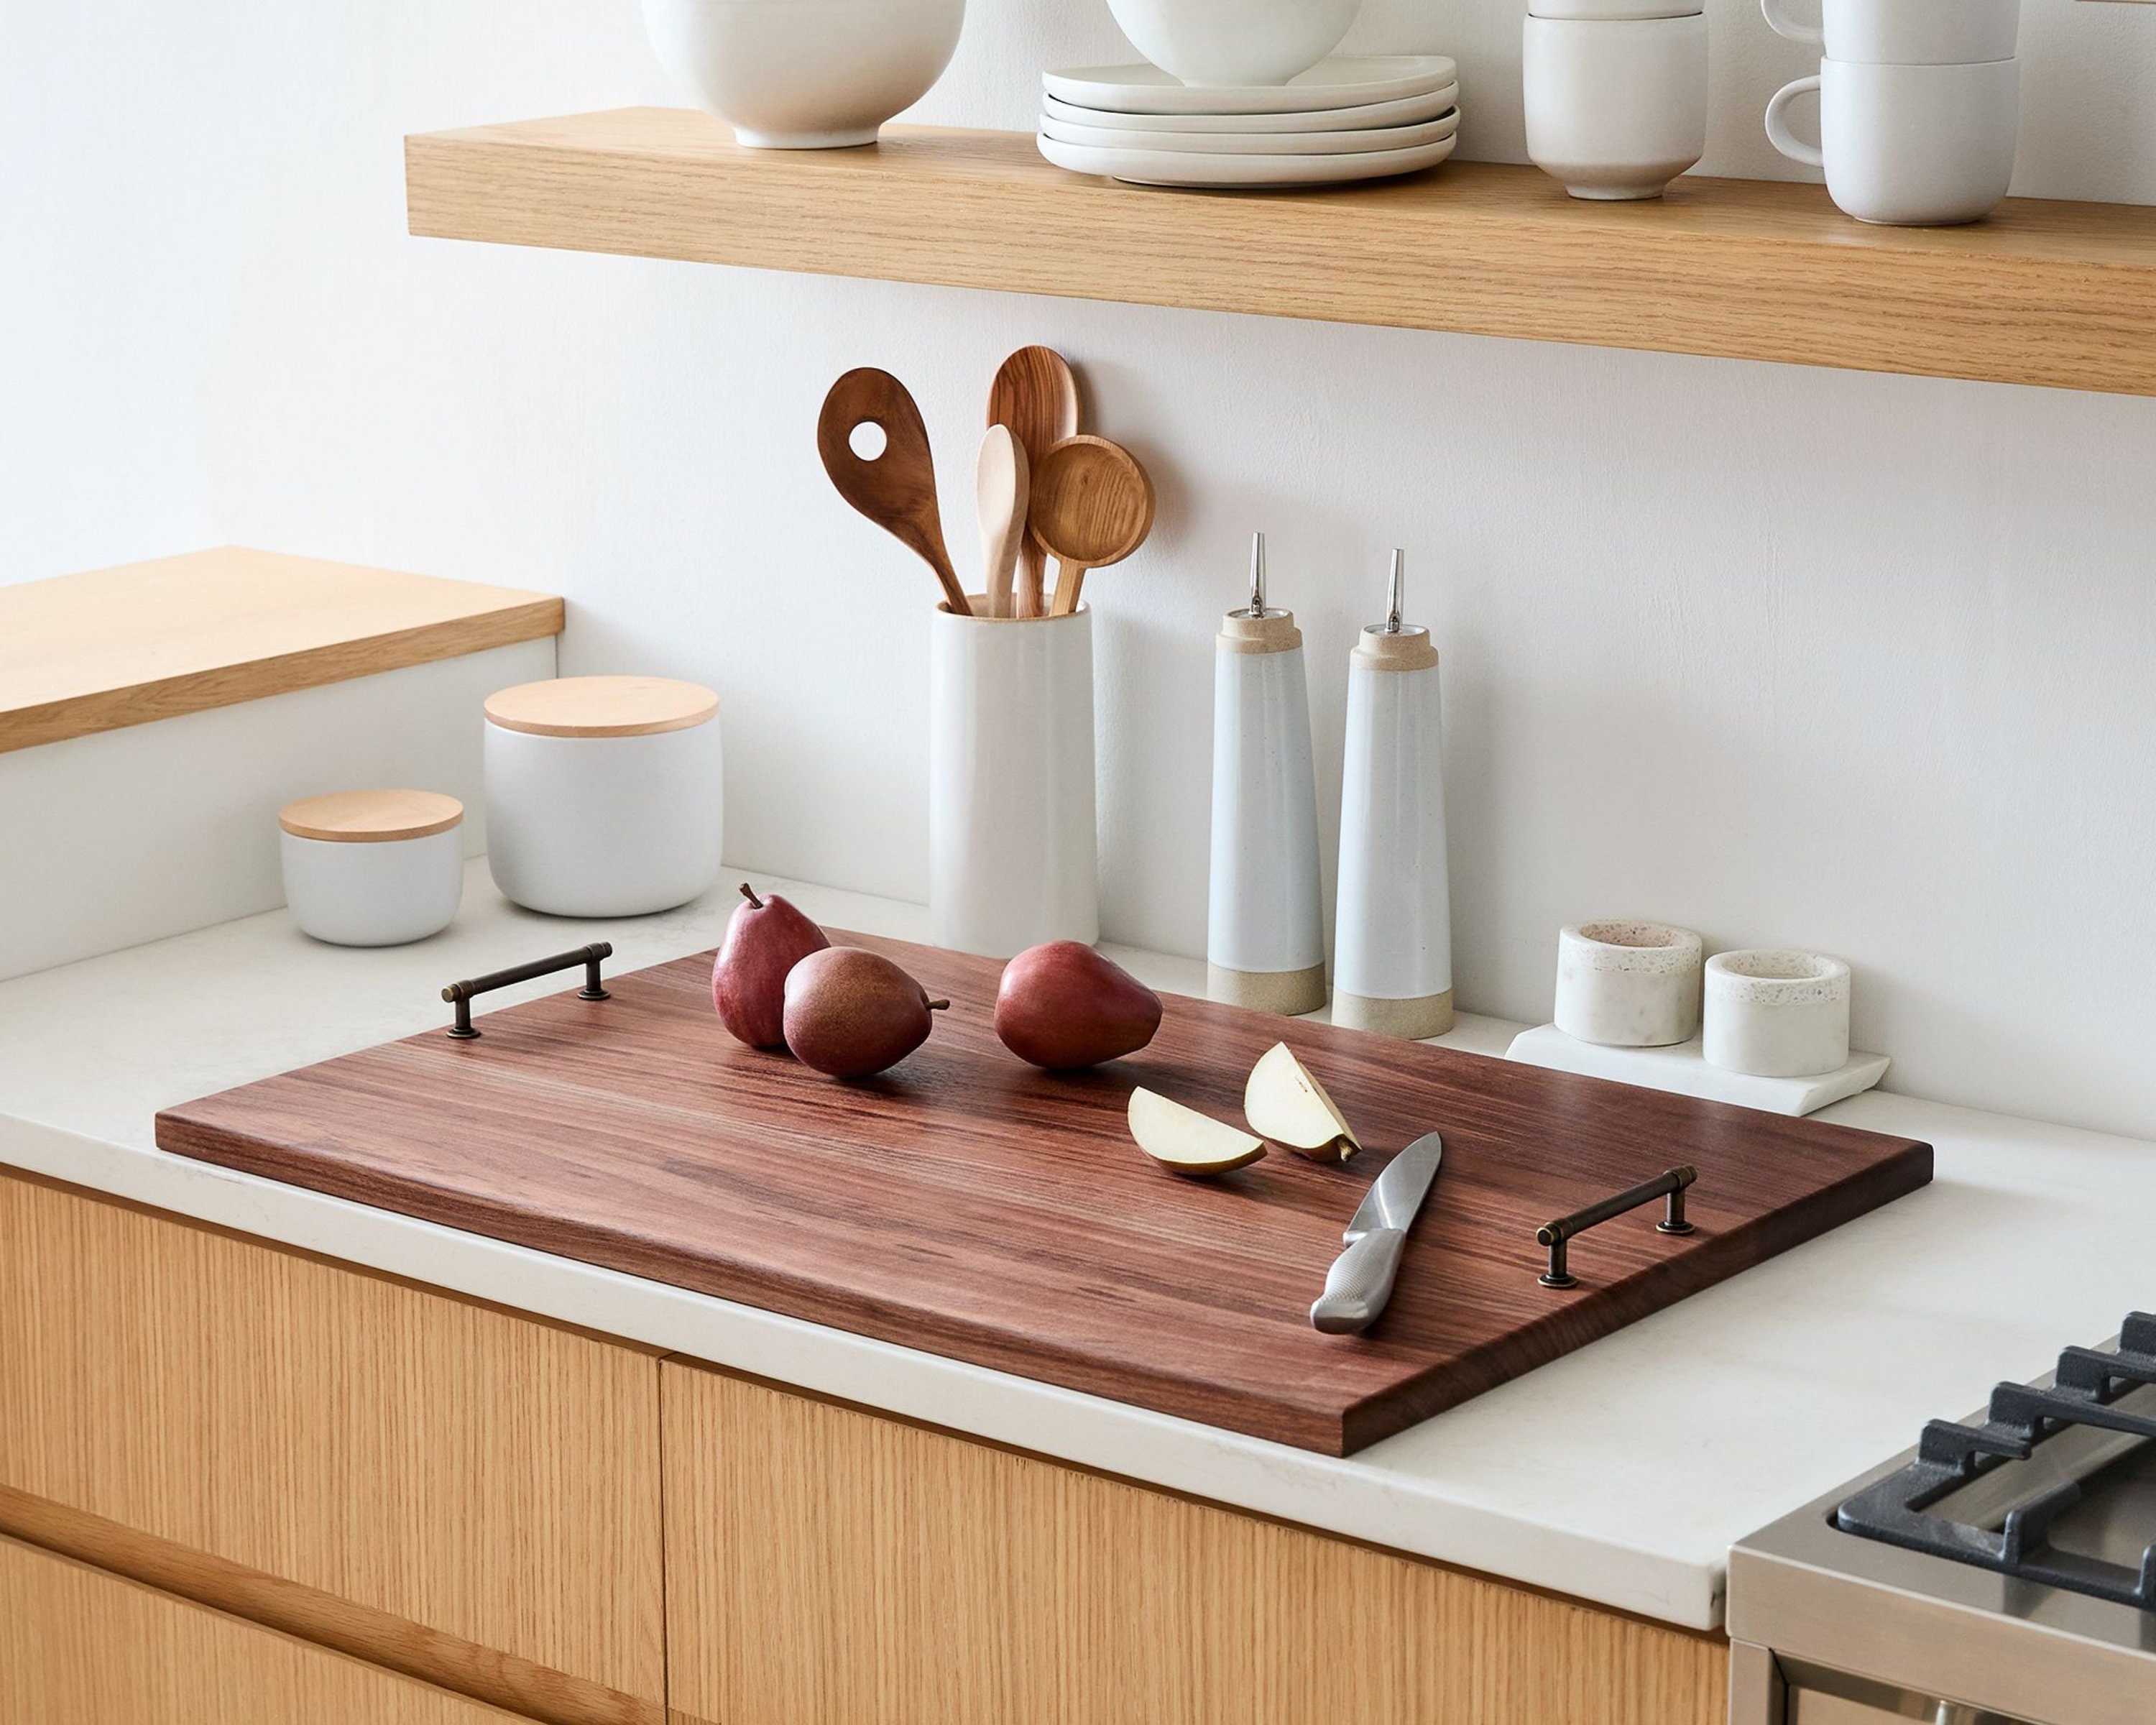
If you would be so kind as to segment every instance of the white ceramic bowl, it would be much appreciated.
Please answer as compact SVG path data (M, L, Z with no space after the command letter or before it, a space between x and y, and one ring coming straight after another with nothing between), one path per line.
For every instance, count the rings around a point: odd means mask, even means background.
M455 798L428 792L365 791L309 798L286 806L280 814L282 872L287 904L301 931L317 940L346 947L381 947L408 943L437 934L454 920L459 905L463 876L462 805Z
M1599 201L1660 197L1668 182L1697 162L1705 150L1708 102L1708 25L1704 15L1624 20L1556 18L1530 15L1524 22L1522 100L1529 158L1578 198Z
M829 148L873 144L882 123L919 100L941 75L955 49L963 18L965 0L644 0L646 29L662 65L698 105L729 121L743 146L763 148Z
M1340 43L1360 8L1362 0L1108 0L1116 23L1141 55L1187 85L1201 87L1278 86L1320 63Z

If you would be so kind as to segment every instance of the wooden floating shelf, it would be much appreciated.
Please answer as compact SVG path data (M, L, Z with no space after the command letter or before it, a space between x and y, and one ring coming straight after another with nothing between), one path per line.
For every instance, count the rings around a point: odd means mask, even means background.
M1573 200L1532 167L1456 162L1411 178L1348 187L1254 193L1161 191L1075 175L1045 162L1027 134L891 126L878 146L822 151L744 151L715 119L672 110L624 110L411 136L405 141L409 225L413 234L989 290L2118 393L2156 394L2156 210L2141 207L2011 199L1989 221L1962 228L1870 228L1840 216L1817 186L1686 177L1653 203L1599 204Z
M0 588L0 753L548 637L563 629L563 601L548 595L231 547Z

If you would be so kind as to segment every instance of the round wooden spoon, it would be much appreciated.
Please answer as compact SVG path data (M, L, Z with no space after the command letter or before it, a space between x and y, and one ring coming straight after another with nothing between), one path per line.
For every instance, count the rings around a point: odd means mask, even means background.
M1046 452L1032 474L1030 519L1033 533L1059 562L1052 615L1065 616L1075 612L1087 570L1121 562L1143 543L1152 523L1156 503L1150 480L1142 466L1122 446L1098 436L1081 435L1063 439Z
M897 378L877 368L858 368L842 376L828 392L818 423L818 447L824 465L839 492L853 507L914 550L936 572L950 612L963 616L973 614L952 564L940 523L932 454L924 422L914 398ZM886 445L878 457L865 459L852 449L852 434L865 423L880 427Z
M1029 465L1036 466L1055 444L1080 431L1080 404L1075 379L1068 363L1053 348L1030 345L1012 353L999 367L990 386L987 423L1008 427L1023 448ZM1045 557L1037 540L1029 532L1022 543L1014 614L1022 618L1042 615Z

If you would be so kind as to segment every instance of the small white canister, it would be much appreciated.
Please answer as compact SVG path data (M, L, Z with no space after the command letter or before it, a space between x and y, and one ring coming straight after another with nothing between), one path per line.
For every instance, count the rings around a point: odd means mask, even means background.
M1068 939L1091 945L1098 937L1092 637L1091 612L1083 605L1067 616L1021 619L988 617L986 598L976 595L974 615L959 617L939 604L931 623L929 821L931 937L938 947L1004 959L1046 941Z
M1560 933L1555 1019L1558 1029L1580 1041L1614 1047L1658 1047L1686 1042L1699 1032L1703 941L1697 932L1658 923L1631 920L1609 920L1565 927Z
M1717 954L1706 964L1703 1052L1707 1063L1725 1070L1764 1077L1809 1077L1839 1070L1849 1061L1851 980L1849 965L1832 957L1795 951L1748 950Z
M691 901L711 886L721 864L723 777L716 695L688 682L644 676L586 676L525 684L500 691L485 702L485 761L490 870L504 896L528 909L557 916L607 917L654 913Z
M421 790L367 790L332 793L296 801L280 811L282 872L287 904L301 931L318 940L344 946L378 947L408 943L437 934L454 920L459 905L463 877L462 803L454 797Z

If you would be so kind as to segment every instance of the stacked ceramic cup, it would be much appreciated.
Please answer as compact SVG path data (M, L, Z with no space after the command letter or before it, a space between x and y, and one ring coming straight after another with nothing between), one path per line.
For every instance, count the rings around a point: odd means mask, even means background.
M2019 0L1824 0L1822 28L1814 28L1789 18L1782 0L1761 0L1766 20L1779 33L1824 49L1818 74L1791 82L1775 95L1766 110L1767 135L1782 154L1825 170L1829 194L1845 213L1870 223L1942 226L1980 219L2005 196L2011 177L2018 140L2019 95L2017 48ZM1794 98L1815 90L1820 100L1820 142L1816 146L1794 135L1786 112Z
M1523 38L1523 100L1528 156L1577 198L1625 200L1657 198L1671 181L1697 162L1704 152L1708 99L1707 27L1701 0L1531 0Z

